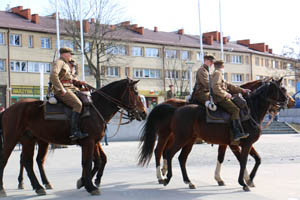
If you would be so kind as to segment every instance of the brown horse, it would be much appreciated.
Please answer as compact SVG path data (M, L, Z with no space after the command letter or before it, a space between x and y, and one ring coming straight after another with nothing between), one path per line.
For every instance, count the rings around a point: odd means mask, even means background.
M157 169L157 176L160 182L162 182L159 167L159 162L161 153L166 147L171 145L174 138L173 134L171 134L170 123L170 117L172 117L174 112L176 108L170 108L169 106L165 106L162 104L152 110L145 125L141 139L143 143L140 154L139 164L145 165L151 158L154 146L156 132L159 136L157 146L155 150ZM245 88L259 87L256 85L260 85L266 81L252 81L242 86ZM187 104L183 101L176 101L175 107L177 107ZM164 103L169 103L173 105L175 104L169 101ZM152 120L152 124L148 122ZM225 154L226 147L224 151ZM224 145L225 147L228 145ZM219 154L220 156L220 151Z
M157 133L158 141L155 148L156 174L159 183L162 184L163 180L162 175L165 175L167 171L166 158L165 150L171 145L174 139L169 127L170 127L169 122L170 123L172 115L170 115L170 112L165 112L161 110L159 105L152 110L148 118L153 118L153 120L148 120L144 127L141 139L141 149L139 161L139 164L144 165L150 161L154 147L154 142L153 138ZM227 145L219 145L218 157L218 161L215 173L215 178L218 182L219 185L225 185L220 176L221 163L223 162ZM264 83L272 80L272 77L267 79L259 80L252 81L241 85L241 87L252 90L256 89ZM169 99L161 104L168 104L173 106L177 108L186 105L187 103L186 101L178 99ZM239 147L235 145L229 145L234 154L238 157L239 150L238 152ZM289 95L288 108L295 106L295 101ZM269 112L278 112L278 106L273 106L269 108ZM160 163L161 155L163 155L163 166L160 171ZM245 171L245 179L248 183L249 177ZM152 143L151 147L147 146ZM164 113L167 115L166 116L161 114ZM251 149L251 151L255 151L255 149ZM150 124L151 121L155 124ZM250 155L253 155L250 151Z
M42 182L47 190L53 188L49 182L44 169L44 163L48 150L49 143L43 141L34 137L29 133L26 136L21 138L20 142L22 145L22 151L20 161L20 169L18 179L18 189L24 189L23 177L24 165L25 162L29 162L33 164L34 147L37 143L38 146L38 153L36 157L36 161L38 166ZM99 187L103 173L107 160L107 158L101 146L101 142L97 142L95 146L94 155L94 160L93 158L94 165L92 171L92 177L97 173L96 178L94 182L97 187ZM136 111L138 112L136 116L139 116L138 121L146 119L147 113L143 103L139 96L136 103L137 106ZM81 177L77 182L77 189L82 188L83 184ZM26 102L37 101L36 99L25 99L20 101ZM31 182L33 189L36 189L34 183L35 182Z
M107 123L121 107L137 119L137 101L139 97L136 85L137 82L128 78L111 83L100 89L99 89L92 93L93 109L90 110L91 114L89 118L83 118L80 125L82 131L89 133L88 137L78 141L77 144L81 146L82 150L82 158L83 180L86 190L93 195L101 194L98 188L93 185L92 180L92 164L95 145L104 135L104 131ZM30 131L33 136L49 143L71 145L75 144L69 139L70 127L69 121L44 120L44 113L42 105L43 101L35 101L33 102L19 102L13 105L0 115L1 129L3 130L0 142L0 196L6 196L6 193L3 187L3 173L8 159L12 151L17 143L27 131ZM26 170L32 172L28 174L36 187L36 192L39 194L45 194L44 188L39 184L33 172L32 166L31 168L29 163L27 166L25 165Z

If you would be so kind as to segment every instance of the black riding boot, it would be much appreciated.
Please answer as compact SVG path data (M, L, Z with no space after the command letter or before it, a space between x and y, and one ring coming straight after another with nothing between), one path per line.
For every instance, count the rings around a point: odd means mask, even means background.
M235 119L237 120L232 120L231 123L232 127L232 131L234 135L233 138L234 141L238 141L243 138L247 138L249 135L248 133L244 133L239 119Z
M72 112L71 121L71 134L70 139L72 140L76 140L84 138L88 136L88 134L86 133L82 133L79 127L79 122L80 114L76 112Z
M82 113L81 118L89 117L90 115L89 106L84 106L83 111L83 115Z

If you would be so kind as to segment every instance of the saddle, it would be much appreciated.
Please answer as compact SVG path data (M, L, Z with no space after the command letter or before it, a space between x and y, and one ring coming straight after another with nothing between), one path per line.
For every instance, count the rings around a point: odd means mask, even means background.
M230 122L231 120L231 115L222 108L219 106L217 106L217 110L216 111L212 111L205 107L206 109L206 122L209 123L223 123L225 124ZM239 112L240 119L241 121L245 121L250 119L250 111L247 105L247 103L245 99L243 98L241 94L235 94L231 100L240 108L240 114Z
M56 98L57 102L53 101L52 102L46 101L43 106L44 112L44 119L47 120L68 120L71 118L72 112L72 108L68 106L61 101L58 99L60 98ZM85 117L88 116L86 111L90 108L89 107L92 103L92 101L90 93L82 92L83 91L79 91L75 93L78 98L82 101L83 107L81 114L81 118L83 115L83 113L85 113L84 115ZM52 98L54 97L49 97Z

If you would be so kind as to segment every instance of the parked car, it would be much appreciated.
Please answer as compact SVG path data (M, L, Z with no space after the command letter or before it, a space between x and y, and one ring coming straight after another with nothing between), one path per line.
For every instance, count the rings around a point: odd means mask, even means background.
M295 109L296 108L300 108L300 91L299 91L292 96L294 99L296 103Z

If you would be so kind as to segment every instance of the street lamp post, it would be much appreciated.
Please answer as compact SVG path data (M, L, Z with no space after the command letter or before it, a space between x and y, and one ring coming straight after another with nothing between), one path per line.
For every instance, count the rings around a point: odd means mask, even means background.
M192 68L195 63L193 62L188 61L188 62L185 63L188 65L189 73L189 90L191 96L192 94L193 88L192 73Z

